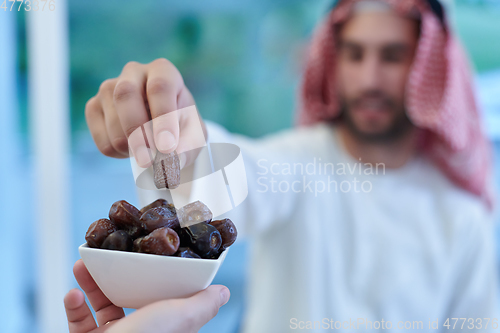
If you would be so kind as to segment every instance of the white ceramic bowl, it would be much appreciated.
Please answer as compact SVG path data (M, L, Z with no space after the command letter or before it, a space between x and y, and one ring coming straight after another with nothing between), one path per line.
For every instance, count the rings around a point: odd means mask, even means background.
M197 259L166 256L91 248L85 243L79 247L79 253L85 265L97 284L110 301L117 306L136 309L157 301L167 299L188 297L208 287L212 282L229 249L223 252L218 259Z

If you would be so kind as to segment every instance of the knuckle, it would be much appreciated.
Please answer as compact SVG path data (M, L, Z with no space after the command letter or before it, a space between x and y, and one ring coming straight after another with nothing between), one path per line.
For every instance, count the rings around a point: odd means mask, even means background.
M141 67L141 64L135 61L131 61L129 62L124 66L124 70L133 70L139 67L140 65Z
M177 67L171 62L168 59L164 58L160 58L155 60L149 65L156 66L160 66L166 68L172 73L173 77L173 79L177 81L177 80L183 84L184 84L184 82L181 74Z
M155 78L148 81L147 86L147 95L154 94L164 93L172 89L172 85L168 80L161 78Z
M114 79L108 79L104 81L103 81L100 86L99 89L99 93L102 94L108 93L112 93L114 89L116 83Z
M115 155L115 150L112 145L108 144L104 145L98 146L99 151L104 155L108 157L114 157Z
M118 102L123 101L129 100L135 95L136 95L140 94L140 90L138 86L134 83L130 81L121 81L115 87L113 96L114 100Z
M142 129L141 127L132 126L124 128L125 135L129 138L132 134L133 133L137 130L137 131L141 131L141 136L139 137L142 137Z
M155 65L168 66L173 66L173 65L168 59L164 58L158 58L158 59L153 60L151 64Z
M116 150L120 152L128 153L128 142L127 138L123 137L121 137L113 139L112 144L112 145L115 149Z

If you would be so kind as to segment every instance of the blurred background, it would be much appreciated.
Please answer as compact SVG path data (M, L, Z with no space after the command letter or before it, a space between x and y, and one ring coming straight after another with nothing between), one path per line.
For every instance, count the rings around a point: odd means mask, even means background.
M131 2L86 0L67 2L65 6L56 3L56 11L63 11L63 36L68 44L69 88L66 129L69 142L63 162L67 164L65 176L66 201L62 214L69 228L61 235L71 235L67 243L55 229L41 234L39 226L39 193L33 189L38 180L35 165L37 143L36 118L30 108L29 100L30 56L29 24L31 12L0 10L0 149L5 153L0 164L0 207L3 214L0 237L0 333L42 332L43 312L40 300L47 286L60 284L69 288L77 286L71 274L72 263L79 258L77 247L84 242L84 235L90 223L106 215L113 202L122 199L138 204L129 161L103 157L93 144L84 119L85 102L96 93L101 82L108 78L116 77L128 61L149 62L160 57L166 57L178 67L195 98L200 112L204 118L216 121L232 131L256 137L292 126L298 85L308 39L315 25L331 5L332 0L267 0L157 1L147 0ZM495 185L499 188L500 168L500 0L452 0L446 1L451 19L470 55L476 74L477 95L485 120L484 124L495 150ZM228 285L232 293L231 300L201 332L236 332L245 306L244 288L247 244L243 241L233 247L214 282ZM66 254L62 267L67 274L45 284L38 283L41 272L51 271L50 261L39 260L45 244L59 244L63 247ZM44 221L44 228L51 228L50 222ZM52 211L58 214L59 210L56 206ZM47 43L47 50L54 46Z

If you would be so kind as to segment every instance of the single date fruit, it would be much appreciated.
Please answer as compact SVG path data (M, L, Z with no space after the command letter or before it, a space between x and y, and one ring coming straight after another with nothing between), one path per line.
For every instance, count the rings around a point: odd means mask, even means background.
M230 246L236 241L237 235L237 231L235 226L231 220L227 218L220 220L213 221L209 224L213 226L220 232L222 240L222 244L220 248L220 253L226 249Z
M143 207L140 211L141 215L145 213L147 211L152 208L166 206L170 205L167 200L163 199L158 199L153 202Z
M146 233L150 233L156 229L164 227L168 227L172 229L179 229L180 225L176 214L171 211L168 207L161 206L159 207L152 208L147 211L141 216L140 221L146 232Z
M180 161L178 156L175 151L168 154L164 154L158 151L154 160L153 165L154 181L155 185L158 189L165 188L169 189L173 189L177 188L180 184Z
M109 212L109 216L110 220L114 222L118 229L126 231L132 238L137 238L145 232L144 228L141 223L140 220L141 215L139 210L134 206L124 200L121 200L114 203L111 207Z
M212 213L208 207L200 201L196 201L191 203L184 206L177 210L177 215L180 221L181 227L185 227L196 224L202 222L209 223L212 218Z
M195 258L200 259L202 258L198 255L188 247L180 247L176 253L175 252L175 256L186 258Z
M106 249L112 250L127 251L132 251L133 243L132 239L128 233L122 230L118 230L108 236L104 241L101 248Z
M86 234L85 238L89 247L96 248L100 248L105 239L111 234L117 230L116 224L107 219L99 219L91 224Z
M175 231L167 227L163 227L155 230L141 240L139 244L139 252L144 253L163 255L173 255L178 249L180 244L180 240L178 235Z
M209 258L218 252L222 242L221 236L215 227L205 223L199 223L181 229L180 233L181 241L182 245L190 247L196 253L203 258Z

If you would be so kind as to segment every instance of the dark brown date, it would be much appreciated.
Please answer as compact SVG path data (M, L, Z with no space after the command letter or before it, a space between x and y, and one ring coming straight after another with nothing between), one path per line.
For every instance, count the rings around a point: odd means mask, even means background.
M235 226L231 220L227 218L220 220L213 221L209 224L213 226L220 232L222 240L222 244L220 248L220 253L226 249L230 246L236 241L237 235L237 231Z
M188 258L195 258L200 259L202 258L198 255L188 247L179 247L178 251L175 254L175 256L179 257Z
M114 222L119 230L125 230L132 238L136 238L145 233L144 227L142 225L140 221L140 212L137 208L126 201L122 200L114 203L111 207L109 212L109 216L110 220Z
M166 207L170 205L167 200L163 199L157 199L157 200L148 205L143 207L140 211L141 215L145 213L147 211L153 208L158 207Z
M96 248L100 248L105 239L111 234L117 230L116 224L107 219L99 219L91 224L86 234L85 238L87 243L89 247Z
M168 154L164 154L158 151L154 160L153 165L154 181L155 185L158 189L165 188L169 189L173 189L177 188L180 184L180 161L178 156L175 151Z
M174 230L167 227L163 227L155 230L141 240L139 244L139 252L144 253L163 255L172 255L177 252L180 244L180 240L178 235Z
M108 236L104 241L101 248L106 249L112 250L127 251L132 251L133 243L132 239L128 233L122 230L118 230Z
M177 212L178 217L182 227L186 227L192 225L202 222L209 223L212 219L213 215L209 208L205 204L200 201L195 201L184 206L180 208Z
M218 252L222 242L221 236L215 227L205 223L199 223L181 229L180 234L182 246L187 246L189 247L200 256L203 258L209 258Z
M180 225L177 216L167 207L160 206L159 207L152 208L147 211L141 216L140 221L142 225L145 229L146 233L150 233L154 230L163 227L168 227L172 229L179 229Z

